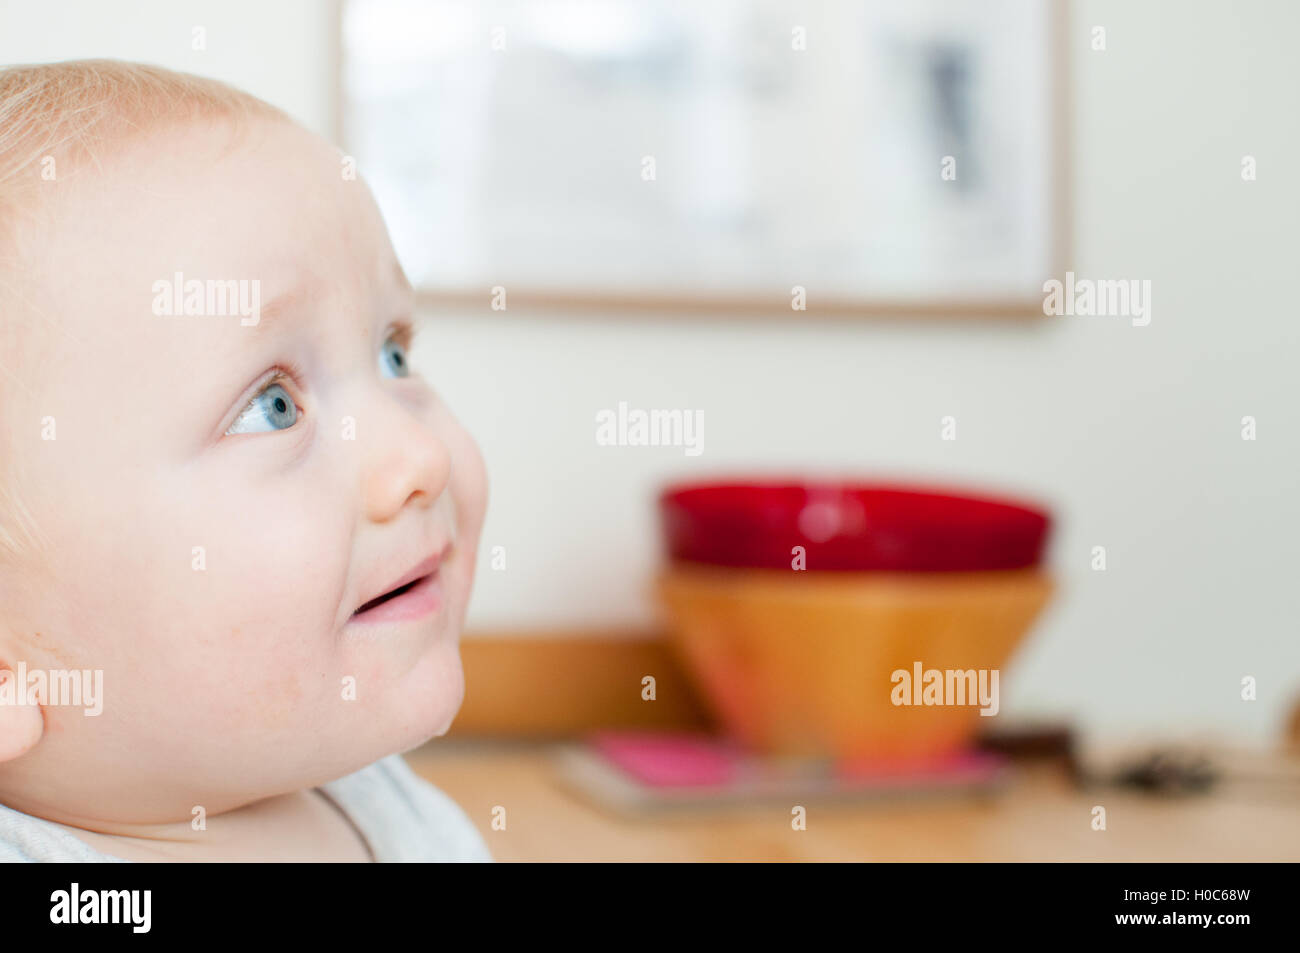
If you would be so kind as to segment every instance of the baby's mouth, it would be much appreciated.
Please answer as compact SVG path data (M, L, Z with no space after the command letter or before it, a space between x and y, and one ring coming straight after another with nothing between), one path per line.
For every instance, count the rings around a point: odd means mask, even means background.
M430 576L425 576L401 586L364 604L354 612L354 618L372 609L406 593L419 583L430 578Z
M441 607L443 600L443 591L437 571L420 577L364 604L356 610L349 621L352 624L377 624L416 620L432 614Z
M358 607L349 620L349 624L378 624L418 619L436 612L443 603L443 590L440 578L440 567L449 547L445 547L438 555L422 562L390 589Z

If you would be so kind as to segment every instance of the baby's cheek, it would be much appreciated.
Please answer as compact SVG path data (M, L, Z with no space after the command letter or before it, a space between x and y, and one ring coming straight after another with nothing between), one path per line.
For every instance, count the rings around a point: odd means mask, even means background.
M319 637L313 641L309 633L249 620L226 626L215 626L195 632L190 652L176 658L166 695L156 699L178 721L188 722L189 731L217 748L241 747L247 756L253 756L259 746L295 744L311 734L335 695L329 683L333 681L322 663L327 651Z
M331 501L310 499L300 492L297 499L276 498L254 509L246 507L240 517L224 526L210 526L213 544L209 551L207 572L214 578L205 614L215 621L224 621L234 637L239 638L254 655L277 650L275 646L299 644L304 652L320 646L338 625L347 573L346 533L331 527L331 515L339 509Z
M323 557L311 558L287 548L272 547L235 553L230 565L209 566L207 585L185 606L192 668L202 674L205 691L220 694L215 703L237 710L242 704L262 716L291 717L319 687L330 665L339 610L339 579L343 571L327 563Z
M447 438L452 455L453 465L450 489L456 513L458 543L470 556L476 550L485 519L488 494L488 480L485 462L476 441L465 431L453 422L454 428Z

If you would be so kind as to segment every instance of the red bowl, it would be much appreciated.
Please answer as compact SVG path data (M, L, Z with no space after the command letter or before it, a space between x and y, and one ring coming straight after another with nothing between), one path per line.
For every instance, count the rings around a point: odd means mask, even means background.
M733 482L674 485L662 491L658 504L669 557L674 562L745 568L792 569L796 546L804 546L808 571L962 572L1028 568L1040 565L1051 521L1047 511L1028 503L938 489L882 484L807 481L803 482Z

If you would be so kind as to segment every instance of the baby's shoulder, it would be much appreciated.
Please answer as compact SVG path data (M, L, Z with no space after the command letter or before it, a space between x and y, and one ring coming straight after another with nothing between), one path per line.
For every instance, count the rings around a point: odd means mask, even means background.
M349 776L322 785L322 789L345 811L369 842L377 860L391 862L434 861L463 862L491 862L492 857L480 833L459 805L447 795L417 775L401 755L391 755Z
M0 805L0 862L5 863L124 862L122 858L101 853L58 825L37 817Z

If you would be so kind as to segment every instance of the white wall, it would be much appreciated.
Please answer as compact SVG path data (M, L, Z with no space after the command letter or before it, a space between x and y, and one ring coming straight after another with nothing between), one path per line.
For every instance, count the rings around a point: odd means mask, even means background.
M177 70L207 75L238 85L288 111L313 130L328 135L332 130L334 0L121 0L0 0L0 65L84 58L113 58L146 62ZM195 28L202 28L205 50L194 50Z
M1085 2L1072 9L1076 273L1153 281L1152 324L1137 329L1121 318L1045 318L1027 325L770 322L706 319L664 322L614 315L578 320L441 315L422 347L440 390L481 441L494 483L485 547L507 547L507 572L482 565L470 622L478 627L650 621L645 586L658 557L651 496L663 479L746 468L940 477L1024 491L1052 501L1061 516L1054 556L1062 594L1003 681L1005 713L1077 713L1094 734L1111 736L1147 730L1210 731L1244 740L1271 741L1300 692L1295 586L1300 506L1294 491L1300 402L1293 361L1300 338L1292 289L1300 192L1297 182L1300 4L1169 2ZM187 17L154 0L139 4L0 3L0 62L103 54L139 58L228 78L292 111L317 130L329 128L329 3L207 3ZM705 454L691 459L671 449L601 449L594 444L594 413L622 400L634 406L700 408L705 416ZM189 27L203 19L209 27L207 54L189 52ZM1244 184L1238 171L1244 153L1258 157L1259 181ZM1259 701L1239 700L1243 675L1259 679ZM957 417L958 440L939 441L939 418ZM1093 545L1107 546L1109 570L1088 569ZM1091 26L1106 26L1107 51L1088 50ZM1240 440L1240 419L1257 417L1258 441Z

